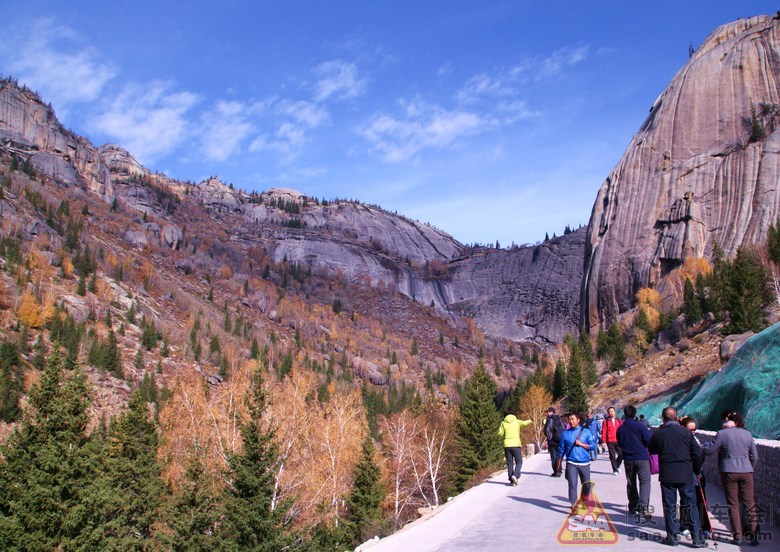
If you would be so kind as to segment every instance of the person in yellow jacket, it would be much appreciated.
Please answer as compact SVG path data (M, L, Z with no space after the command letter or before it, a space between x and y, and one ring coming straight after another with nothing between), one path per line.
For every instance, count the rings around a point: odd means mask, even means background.
M510 485L516 486L521 473L522 463L522 457L520 433L520 428L531 424L532 420L518 420L514 414L507 414L503 420L498 430L498 435L504 438L504 449Z

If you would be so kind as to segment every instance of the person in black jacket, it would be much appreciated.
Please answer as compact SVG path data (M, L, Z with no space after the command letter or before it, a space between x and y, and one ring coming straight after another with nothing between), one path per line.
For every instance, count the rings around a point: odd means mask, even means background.
M690 520L693 530L692 535L694 548L706 548L701 529L701 523L697 509L692 507L695 503L694 474L700 474L702 462L702 450L689 430L681 426L677 421L677 412L673 407L666 407L662 414L663 424L652 436L648 445L649 453L659 455L659 474L666 534L665 543L674 546L678 544L680 532L680 521L677 514L677 497L679 492L681 505L680 517L684 522Z
M651 488L650 458L647 449L651 436L649 429L636 419L637 409L632 405L628 405L624 407L625 422L617 429L617 441L622 452L623 462L627 484L627 494L629 511L638 522L642 520L649 521L652 517L648 510Z
M557 455L560 440L564 430L564 425L559 415L555 414L555 408L549 407L547 411L547 416L544 427L544 432L547 440L548 450L550 457L552 469L551 477L560 477L563 472L558 470Z

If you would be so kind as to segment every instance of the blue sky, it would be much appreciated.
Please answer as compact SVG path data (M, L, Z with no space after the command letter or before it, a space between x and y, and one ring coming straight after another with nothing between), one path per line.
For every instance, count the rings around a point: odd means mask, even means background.
M16 77L50 101L63 124L97 144L120 143L149 168L179 179L198 181L213 175L248 191L287 186L319 198L354 198L435 225L464 243L532 243L588 221L597 190L620 157L658 95L687 60L689 44L697 47L717 26L741 17L775 13L777 2L704 0L630 1L474 1L448 0L375 2L278 0L205 2L87 1L0 0L6 24L0 39L0 73Z

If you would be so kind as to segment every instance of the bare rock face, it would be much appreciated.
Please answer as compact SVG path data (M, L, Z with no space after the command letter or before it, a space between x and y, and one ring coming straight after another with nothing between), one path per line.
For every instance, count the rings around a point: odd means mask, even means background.
M107 144L100 147L98 150L109 169L112 173L127 175L137 175L144 176L149 175L149 171L143 166L126 150L120 146L113 144Z
M195 195L211 213L233 212L239 210L243 204L238 193L223 183L219 178L212 177L195 186Z
M2 82L0 86L0 145L10 152L18 154L30 159L36 170L67 184L84 186L104 200L110 202L114 196L113 186L110 177L108 168L97 150L84 138L73 134L62 127L56 118L50 106L44 105L36 94L11 82Z
M453 263L450 270L451 278L444 278L435 284L441 289L449 309L475 319L479 327L488 334L518 341L531 340L543 343L561 343L567 334L577 334L580 314L579 295L586 230L582 228L570 234L550 240L538 245L507 250L493 250L468 256Z
M585 249L585 267L581 297L583 322L591 329L632 308L636 291L651 284L689 258L709 255L716 241L728 257L742 244L764 243L769 227L780 215L780 133L776 132L780 121L780 20L762 16L725 25L714 31L653 104L649 115L618 164L600 188L592 211Z

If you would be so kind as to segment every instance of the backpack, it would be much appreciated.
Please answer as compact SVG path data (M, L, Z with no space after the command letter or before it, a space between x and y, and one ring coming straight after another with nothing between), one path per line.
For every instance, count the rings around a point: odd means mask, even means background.
M549 440L553 442L560 442L564 431L564 427L559 415L554 415L551 419L550 437Z

